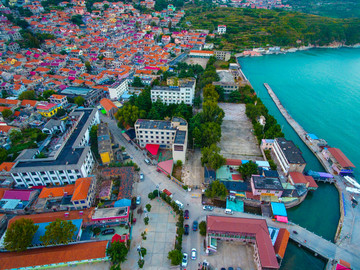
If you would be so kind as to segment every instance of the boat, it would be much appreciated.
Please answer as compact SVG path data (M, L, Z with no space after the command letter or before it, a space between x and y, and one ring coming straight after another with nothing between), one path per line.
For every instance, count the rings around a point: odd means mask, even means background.
M352 185L357 188L360 189L360 185L357 181L352 178L348 176L344 176L344 179Z
M360 194L360 189L348 187L346 187L346 189L348 192Z

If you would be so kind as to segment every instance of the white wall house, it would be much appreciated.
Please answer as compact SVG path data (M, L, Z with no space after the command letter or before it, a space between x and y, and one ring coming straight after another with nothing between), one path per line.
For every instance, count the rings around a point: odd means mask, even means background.
M156 86L152 89L151 90L151 98L152 102L156 102L159 98L162 102L168 105L171 104L177 104L183 102L188 105L192 105L194 97L195 91L196 82L191 80L191 81L186 82L182 83L181 82L179 86Z
M127 91L129 90L128 82L127 79L123 79L121 80L116 82L108 88L109 90L110 99L115 100L119 100L122 95Z

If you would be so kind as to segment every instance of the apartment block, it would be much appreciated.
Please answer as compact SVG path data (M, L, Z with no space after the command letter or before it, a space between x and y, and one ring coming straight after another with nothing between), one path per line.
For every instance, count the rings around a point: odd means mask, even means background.
M192 105L194 97L196 82L194 78L190 80L186 80L179 82L179 86L156 86L151 89L151 98L152 102L156 102L158 99L167 105L172 104L177 104L183 102L188 105Z
M276 138L273 145L272 150L275 155L277 160L280 165L282 171L286 174L290 172L298 172L303 173L304 169L305 169L306 163L299 148L291 141L289 141L284 138Z
M124 93L129 90L128 82L127 79L123 79L121 80L116 82L110 86L108 87L110 98L110 99L115 100L119 100Z
M160 148L167 149L171 149L174 162L175 161L180 160L185 163L186 152L187 148L188 128L187 122L183 119L178 117L173 117L172 121L138 119L135 124L136 140L141 147L146 147L147 144L157 144Z
M93 125L99 124L99 112L95 109L87 109L77 109L69 115L69 119L71 126L65 133L62 138L62 145L49 157L41 159L35 159L32 157L26 157L26 155L20 155L11 170L11 175L15 182L15 185L21 187L27 187L45 185L56 185L73 184L79 178L86 177L91 173L95 163L89 144L89 134L90 130Z

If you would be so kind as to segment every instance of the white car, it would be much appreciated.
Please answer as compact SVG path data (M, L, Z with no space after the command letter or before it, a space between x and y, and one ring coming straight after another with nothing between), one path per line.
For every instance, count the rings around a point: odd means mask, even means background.
M197 256L197 251L194 247L191 251L191 258L192 260L196 260Z
M183 253L182 266L183 267L187 267L188 261L188 254L187 253Z
M140 173L140 180L143 181L144 179L144 174L142 173Z

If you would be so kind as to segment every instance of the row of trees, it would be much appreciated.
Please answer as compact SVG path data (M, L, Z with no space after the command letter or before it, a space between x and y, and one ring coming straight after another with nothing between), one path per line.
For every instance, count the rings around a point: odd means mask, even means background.
M35 234L38 229L39 225L35 225L33 221L30 219L21 218L21 219L14 221L10 226L6 232L4 240L4 246L7 250L12 251L24 251L31 245L33 238ZM40 236L40 240L44 246L52 245L67 244L73 240L77 228L71 221L67 221L58 219L56 221L52 222L45 227L46 230L44 235Z

